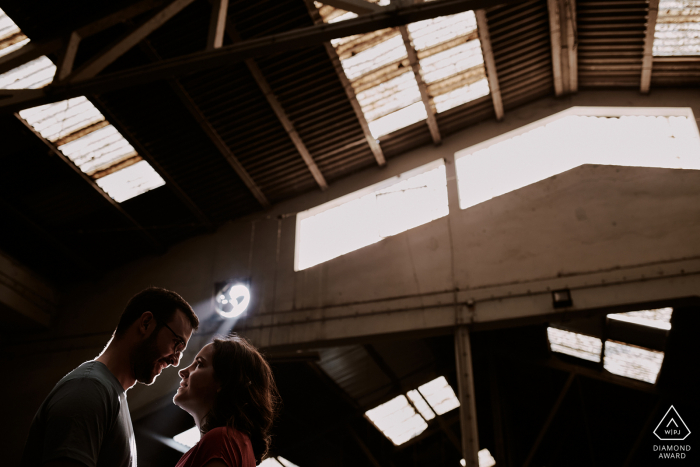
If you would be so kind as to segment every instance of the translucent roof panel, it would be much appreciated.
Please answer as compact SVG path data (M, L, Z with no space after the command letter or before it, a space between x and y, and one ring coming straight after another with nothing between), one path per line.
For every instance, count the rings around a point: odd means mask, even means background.
M57 67L46 57L42 56L25 64L20 66L0 75L0 89L37 89L43 87L52 82Z
M435 413L427 403L426 401L421 395L418 390L412 390L407 393L408 397L415 408L419 411L423 418L427 421L435 418Z
M606 341L604 361L604 368L608 371L615 374L654 384L662 365L664 353L613 341Z
M158 174L147 162L143 160L123 169L96 180L97 185L116 201L120 203L165 184L164 180Z
M700 55L700 0L660 0L654 38L653 51L653 56L681 56Z
M489 95L490 89L486 78L483 78L473 83L468 84L448 92L448 93L439 95L433 98L433 101L437 112L440 113L465 103L470 102L479 98Z
M420 91L414 77L413 73L409 71L397 77L372 88L366 90L357 94L357 98L362 108L368 122L374 121L381 117L406 107L421 100Z
M423 79L428 84L432 83L457 74L477 66L483 66L483 57L479 40L477 39L453 47L421 60L420 61Z
M283 467L298 467L297 465L288 460L281 456L277 456L276 459Z
M5 39L7 40L0 39L0 57L1 57L19 49L31 41L26 37L16 42L10 38Z
M79 97L20 111L20 116L45 138L54 143L80 130L105 120L103 116L94 105L83 96Z
M442 415L460 406L460 404L453 389L444 377L445 376L441 376L419 387L418 390L425 398L432 408L438 415Z
M193 426L193 427L173 437L173 440L191 449L200 439L200 432L197 426Z
M606 315L608 318L661 329L670 330L671 326L670 320L674 309L669 307L667 308L655 309L613 314Z
M694 119L684 116L633 116L607 117L568 115L533 124L479 145L456 153L456 169L458 180L460 207L464 209L501 195L585 164L593 164L669 168L700 169L700 140ZM595 110L604 112L604 108Z
M117 130L112 125L108 125L60 147L60 150L69 158L84 172L90 175L98 171L106 169L126 159L136 156L137 154L135 150Z
M444 160L440 159L424 166L303 212L297 213L297 229L295 253L295 270L302 270L378 242L385 238L445 216L449 213Z
M399 35L395 35L387 40L341 61L342 65L347 77L351 81L369 72L406 57L407 53L402 37Z
M29 39L23 34L18 26L6 15L2 9L0 9L0 56L5 55L21 47L25 44L29 42Z
M401 395L377 407L366 412L365 415L394 445L400 445L413 438L423 432L428 426L424 419L418 414L408 402L405 396Z
M427 113L425 106L421 100L409 106L373 121L368 124L371 133L373 137L377 138L426 119Z
M477 27L475 15L473 11L469 11L461 13L417 22L408 25L408 30L413 41L414 47L417 51L421 51L456 38L467 35L476 31Z
M551 349L552 351L569 355L586 360L596 362L600 362L600 355L602 347L602 343L600 339L576 333L566 331L550 327L548 327L547 331Z

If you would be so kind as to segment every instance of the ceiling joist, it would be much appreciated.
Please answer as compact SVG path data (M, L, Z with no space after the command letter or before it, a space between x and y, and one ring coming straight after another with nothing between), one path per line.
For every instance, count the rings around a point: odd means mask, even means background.
M578 37L577 39L575 0L547 0L549 15L553 76L556 96L560 96L578 91Z
M485 10L481 9L475 11L475 15L477 23L477 29L481 45L487 77L496 117L498 121L502 120L504 115L504 111L500 88L490 36Z

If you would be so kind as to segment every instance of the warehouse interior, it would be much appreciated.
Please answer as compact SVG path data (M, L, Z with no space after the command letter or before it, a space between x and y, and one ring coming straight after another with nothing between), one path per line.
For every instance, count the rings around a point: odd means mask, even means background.
M272 365L282 400L267 467L369 466L373 467L658 465L657 444L693 445L693 440L662 441L653 432L672 405L692 433L700 421L695 369L700 325L700 65L700 4L695 0L437 0L433 1L311 0L123 0L107 3L0 0L0 317L0 347L10 363L0 435L9 465L18 465L34 413L56 382L80 363L95 358L106 345L130 296L151 285L175 290L191 304L202 322L182 357L186 365L211 338L235 332L260 347ZM167 368L151 386L138 385L127 392L141 467L174 466L191 443L192 417L171 403L179 382L176 368ZM698 453L691 449L682 462L692 465ZM245 285L245 295L234 295L232 285Z

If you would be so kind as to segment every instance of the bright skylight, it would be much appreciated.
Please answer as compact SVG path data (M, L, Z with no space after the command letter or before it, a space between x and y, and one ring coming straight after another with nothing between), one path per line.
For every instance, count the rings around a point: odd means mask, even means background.
M389 28L369 33L335 39L331 41L337 52L346 75L354 89L373 137L377 138L428 118L428 111L422 99L403 38L398 28ZM485 75L483 61L474 12L468 12L412 23L407 26L409 37L417 53L421 76L427 86L430 107L434 107L436 112L441 112L489 94L489 87ZM355 13L346 12L322 3L314 2L325 22L332 23L358 17Z
M87 98L83 96L20 111L19 115L44 138L52 143L82 171L89 176L110 196L117 202L122 202L165 184L163 180L147 162L142 159L122 135L105 118ZM56 67L48 58L43 56L0 75L0 89L40 88L52 82ZM0 10L0 57L30 42L11 19Z
M671 325L670 321L673 310L674 309L669 307L667 308L655 309L613 314L607 314L608 318L657 328L667 330L671 330Z
M444 376L441 376L419 387L418 389L425 398L432 408L438 415L442 415L460 406L460 404L452 388L446 380Z
M658 15L655 30L655 36L653 46L653 56L679 56L700 55L700 0L660 0L658 8Z
M200 432L197 426L193 426L193 427L173 437L173 440L191 449L200 439Z
M690 109L673 109L597 108L576 107L459 152L455 154L460 202L460 207L464 209L584 164L593 164L690 169L700 169L700 136ZM590 116L607 114L613 117ZM629 115L644 112L648 115Z
M600 355L602 347L602 343L600 339L580 334L562 330L556 328L548 327L547 331L551 349L552 351L569 355L586 360L596 362L600 362Z
M491 454L488 449L484 448L478 452L478 459L479 467L492 467L496 465L496 461ZM460 463L463 467L466 466L466 460L461 458Z
M400 395L389 401L377 407L366 412L365 415L394 445L400 445L423 432L428 426L426 422L412 407L404 395Z
M643 381L654 384L661 368L664 356L663 352L655 351L614 341L606 341L604 361L604 368L608 371L618 375Z
M297 214L296 246L295 251L295 271L302 270L380 241L386 237L394 235L445 216L449 213L444 160L440 159L431 163L303 212Z
M436 416L434 412L424 398L423 398L418 390L412 390L407 393L408 398L416 409L420 412L421 416L427 421L432 419Z

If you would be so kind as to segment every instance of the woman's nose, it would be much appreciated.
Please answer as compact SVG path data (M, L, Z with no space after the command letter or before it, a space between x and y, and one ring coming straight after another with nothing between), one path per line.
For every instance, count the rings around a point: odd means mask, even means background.
M188 376L187 368L183 368L177 373L181 376L180 377L184 379L185 378Z

